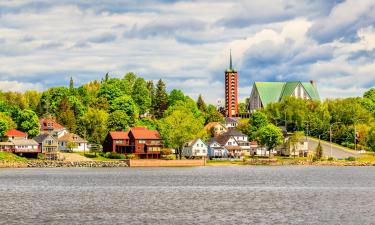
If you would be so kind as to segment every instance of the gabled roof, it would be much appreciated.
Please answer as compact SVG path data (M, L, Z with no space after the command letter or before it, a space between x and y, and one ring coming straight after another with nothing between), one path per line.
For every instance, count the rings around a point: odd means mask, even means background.
M203 143L206 145L207 145L201 138L197 138L195 139L194 139L190 141L185 144L185 147L190 147L197 143L200 139L202 142Z
M134 127L130 129L129 133L131 132L135 139L161 139L160 135L157 130L150 130L144 127Z
M12 140L12 142L13 144L18 146L22 145L31 146L38 146L38 142L34 141L36 140L30 139L16 139Z
M10 129L12 130L8 130L5 134L4 136L9 137L27 137L27 134L18 130L14 129Z
M82 143L86 143L88 142L79 136L75 134L71 133L68 133L64 135L58 139L59 141L68 142Z
M229 129L228 131L220 135L225 136L247 136L244 134L240 131L236 129Z
M47 133L42 133L44 134L41 134L33 138L36 142L41 143L46 139L49 138L55 139L53 136Z
M113 140L114 139L129 139L128 133L129 133L128 131L124 132L126 131L113 131L109 132L109 133Z
M226 117L224 123L226 124L237 123L238 121L238 119L236 118L230 117Z
M65 129L65 127L55 121L51 119L45 118L41 118L39 121L41 126L41 130L52 130Z
M231 137L232 138L234 139L232 140L236 140L232 137L234 136L219 135L221 136L215 137L217 138L212 138L211 141L215 141L220 144L220 145L225 146L225 145Z
M280 101L281 100L285 97L291 96L298 85L302 85L306 92L312 100L318 100L320 99L317 88L316 87L312 82L303 82L298 81L294 82L254 82L254 86L252 87L257 90L262 103L263 107L266 107L269 103L276 102Z

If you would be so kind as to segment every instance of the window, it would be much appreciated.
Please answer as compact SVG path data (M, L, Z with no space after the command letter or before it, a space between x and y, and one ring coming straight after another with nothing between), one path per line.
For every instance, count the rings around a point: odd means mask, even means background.
M118 144L122 144L124 142L121 140L116 140L115 143Z
M139 140L138 143L141 144L145 144L146 142L146 140Z

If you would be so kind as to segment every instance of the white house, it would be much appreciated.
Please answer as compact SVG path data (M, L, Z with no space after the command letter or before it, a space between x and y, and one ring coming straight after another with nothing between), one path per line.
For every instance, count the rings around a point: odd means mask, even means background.
M227 149L223 146L218 143L217 141L213 140L211 140L208 144L208 156L211 158L227 158L229 153Z
M186 157L206 157L208 154L208 145L201 139L199 138L186 143L182 150L182 155L184 155Z
M223 123L224 126L229 129L232 128L236 128L238 125L238 119L233 117L226 117Z
M242 152L246 155L250 155L251 148L250 143L248 140L248 136L239 131L240 130L235 129L231 128L233 129L230 129L226 132L221 135L224 136L228 136L233 137L236 141L237 145L241 148Z
M38 146L40 145L35 141L32 139L15 139L11 141L13 143L14 147L14 152L17 153L37 153L39 150Z
M59 138L58 139L59 145L59 149L62 151L75 151L79 152L88 151L88 142L82 138L75 134L70 133L66 133L66 134ZM68 144L69 142L74 143L75 143L75 147L73 148L69 148Z

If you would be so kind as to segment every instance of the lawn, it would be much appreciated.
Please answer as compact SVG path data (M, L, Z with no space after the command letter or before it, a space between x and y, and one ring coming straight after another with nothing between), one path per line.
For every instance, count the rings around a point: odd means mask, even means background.
M23 157L21 157L12 153L6 152L0 152L0 161L15 162L27 162L27 159Z

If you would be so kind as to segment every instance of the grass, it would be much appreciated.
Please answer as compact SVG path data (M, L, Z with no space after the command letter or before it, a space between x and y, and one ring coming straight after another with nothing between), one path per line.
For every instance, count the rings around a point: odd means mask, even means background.
M0 152L0 161L13 162L27 162L27 159L23 157L21 157L12 153L6 152Z
M356 151L347 147L345 147L339 144L332 142L332 147L333 146L339 147L345 151L351 152L352 153L356 153ZM327 141L320 139L320 142L327 144L331 144L329 141ZM308 136L308 138L310 138L314 140L319 141L319 139L314 137Z
M106 158L102 156L98 153L97 152L96 157L94 153L92 153L86 152L85 154L82 152L75 152L73 153L78 154L96 161L117 161L120 159L112 159Z
M362 155L358 157L356 161L363 162L375 162L375 157L374 153L365 153L367 154L362 154Z
M244 165L244 164L243 160L238 160L234 161L230 160L207 160L206 165Z

